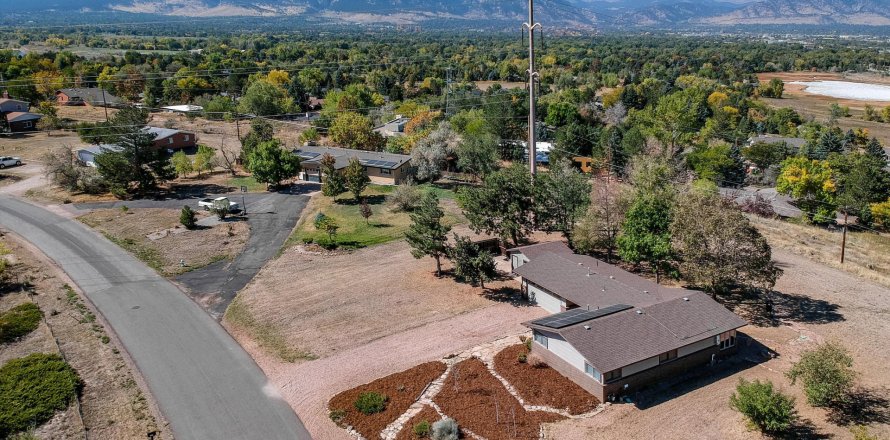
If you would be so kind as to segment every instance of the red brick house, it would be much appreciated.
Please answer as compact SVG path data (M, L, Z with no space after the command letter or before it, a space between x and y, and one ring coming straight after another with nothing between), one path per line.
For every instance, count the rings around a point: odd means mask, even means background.
M109 106L118 106L123 104L123 100L100 88L66 88L56 92L56 97L58 105L75 106L89 105L98 107Z
M145 127L147 132L155 135L154 146L160 149L177 150L189 148L193 148L197 146L197 139L195 133L173 129L153 127Z

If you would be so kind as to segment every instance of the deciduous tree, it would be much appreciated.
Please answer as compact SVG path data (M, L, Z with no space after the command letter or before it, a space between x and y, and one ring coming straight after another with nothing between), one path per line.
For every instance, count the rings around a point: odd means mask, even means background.
M257 182L269 184L274 187L278 187L282 181L297 176L301 169L300 161L299 157L289 151L282 148L280 141L273 139L273 140L261 143L251 153L249 159L249 168L254 177Z
M490 280L497 274L496 265L493 257L491 253L482 249L468 237L464 237L454 234L454 247L449 250L449 255L454 265L455 276L460 280L467 280L473 283L479 283L481 288L485 288L484 282Z
M467 188L459 192L458 201L473 230L478 233L483 232L497 236L505 243L510 242L516 246L532 230L534 208L532 180L528 171L523 165L515 164L514 165L488 175L481 186L473 188Z
M794 385L799 379L802 383L808 402L814 406L821 407L847 401L849 398L848 394L858 374L853 369L853 360L848 350L840 344L833 342L826 342L811 350L805 351L798 362L794 364L787 374Z
M574 168L569 160L561 160L553 164L549 172L539 174L535 180L534 188L536 208L537 227L559 231L569 239L578 219L590 203L590 195L591 187L587 178Z
M436 262L436 275L441 277L441 258L447 254L447 235L451 228L442 222L444 214L438 203L436 196L432 193L427 193L423 198L419 206L411 212L410 217L412 222L406 233L406 240L412 248L412 255L418 259L428 256L434 258Z
M837 187L828 161L813 160L803 157L792 157L783 162L781 171L777 181L777 190L781 193L792 197L803 212L804 218L820 223L835 221Z
M588 254L598 250L606 251L606 259L610 264L617 245L617 238L619 234L631 201L631 195L620 184L607 181L596 180L591 195L591 203L586 213L575 227L572 237L572 244L577 252Z
M365 167L361 164L357 158L351 158L349 163L344 172L344 178L346 189L352 193L356 202L360 201L362 192L365 190L370 183L370 179L367 174Z

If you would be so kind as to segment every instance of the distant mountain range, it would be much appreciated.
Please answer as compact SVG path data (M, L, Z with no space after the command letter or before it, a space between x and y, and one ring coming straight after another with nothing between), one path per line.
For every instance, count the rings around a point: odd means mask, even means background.
M538 0L536 8L539 20L549 25L571 28L648 27L666 27L712 25L870 25L879 26L890 25L890 0L574 0ZM25 2L11 2L3 8L5 13L33 14L50 11L60 13L118 12L191 17L251 16L290 16L353 23L421 24L433 20L447 20L498 23L523 21L527 13L522 1L488 0L32 0Z

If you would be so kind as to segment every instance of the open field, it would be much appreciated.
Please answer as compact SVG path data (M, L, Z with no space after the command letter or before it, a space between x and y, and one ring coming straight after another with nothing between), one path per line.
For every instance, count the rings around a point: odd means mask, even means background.
M829 73L797 72L784 72L782 73L766 73L758 75L761 81L768 81L773 78L779 78L786 82L784 95L782 99L760 98L766 103L776 108L790 107L806 118L810 117L822 122L828 121L830 117L830 104L835 103L850 108L851 117L838 119L838 125L845 130L859 128L868 129L870 135L876 137L886 145L890 145L890 124L879 122L862 120L865 105L869 104L879 111L890 103L883 101L864 101L848 99L840 99L807 93L803 85L788 84L793 81L844 81L883 84L890 84L890 78L875 75L861 74L846 75Z
M890 288L890 235L867 232L858 232L854 229L848 230L845 264L840 265L840 256L842 236L840 230L833 232L823 228L749 215L748 217L752 223L764 236L775 250L784 250L876 282Z
M886 318L890 307L890 290L782 250L777 250L775 257L785 271L777 285L777 314L782 322L777 326L749 326L741 330L766 348L754 347L750 359L760 361L763 350L774 351L778 357L758 364L746 361L744 339L741 355L735 362L721 364L717 372L667 389L657 389L637 396L636 405L618 404L592 419L563 421L546 427L547 439L687 439L692 432L696 438L745 439L767 438L747 429L741 415L729 407L728 400L740 378L770 380L781 390L795 397L802 422L793 438L852 438L848 427L858 424L868 425L870 432L880 438L890 438L890 383L887 379L886 366L890 361L890 321ZM807 406L800 384L794 387L784 375L801 352L825 340L837 340L851 350L855 368L860 372L859 389L854 397L859 411L832 412Z
M106 209L92 212L79 218L82 222L99 231L113 242L130 252L154 269L164 275L171 276L202 267L217 261L232 258L240 253L247 241L249 230L247 223L236 219L218 224L212 227L200 227L196 230L188 231L179 224L179 211L168 209ZM185 259L186 267L180 267L180 259ZM199 217L207 215L199 212Z
M5 311L18 304L33 302L43 310L44 320L36 330L17 342L0 345L0 364L33 353L60 353L77 371L85 386L79 401L80 409L73 404L45 424L35 429L34 434L41 439L85 438L85 431L89 431L89 438L98 440L141 439L149 438L162 439L173 438L164 427L156 422L146 398L116 344L105 331L101 321L85 303L78 293L69 287L54 268L32 252L29 248L8 236L0 239L0 246L11 249L12 254L11 279L16 289L0 292L0 311Z
M371 185L362 195L367 198L373 214L367 222L360 216L360 205L355 203L351 193L345 193L333 198L319 194L312 199L286 246L290 246L305 242L328 243L329 239L326 233L317 230L313 224L317 214L322 213L335 219L340 226L335 239L339 246L347 248L362 248L401 239L410 224L409 214L404 212L395 212L386 204L386 196L396 188L392 186ZM446 214L444 221L453 226L464 222L462 214L453 199L455 194L451 191L428 185L419 187L425 191L432 191L439 197L441 205Z
M273 354L279 355L283 347L316 357L329 356L339 351L356 347L385 336L496 304L484 296L482 290L468 285L455 283L450 277L436 278L434 274L435 265L432 259L414 260L406 243L399 242L346 253L329 255L307 252L298 247L289 249L278 259L268 264L234 301L226 315L225 323L242 329ZM516 289L514 281L492 281L491 289Z

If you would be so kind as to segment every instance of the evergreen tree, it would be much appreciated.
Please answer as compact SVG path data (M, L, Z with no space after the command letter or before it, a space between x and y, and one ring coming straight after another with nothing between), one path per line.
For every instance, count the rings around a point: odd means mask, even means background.
M345 190L345 185L343 175L336 170L336 158L328 153L324 153L320 162L320 166L322 175L322 189L323 195L330 197L334 197L342 194Z
M461 236L454 234L455 246L449 251L449 255L454 265L455 276L460 280L468 280L474 283L479 283L481 288L485 288L484 282L493 278L497 272L495 263L492 254L486 250L481 250L478 244L473 242L470 238Z
M110 150L96 156L96 166L98 171L108 183L113 193L120 197L134 193L142 195L155 190L159 184L175 178L175 172L165 151L154 147L154 135L138 128L146 124L148 117L148 111L132 108L126 108L120 110L108 123L109 130L105 141L117 145L120 150Z
M559 231L568 239L578 219L582 215L590 202L591 187L586 177L576 170L568 160L561 160L554 164L549 172L540 174L535 181L534 188L535 192L537 227Z
M445 214L439 206L437 197L431 193L427 193L419 205L410 215L412 222L406 233L406 240L412 248L412 254L417 260L426 256L434 258L436 262L436 275L441 277L441 258L447 254L447 235L451 228L441 222Z
M345 187L353 194L355 202L360 201L362 192L364 191L370 182L370 179L367 175L364 167L356 158L352 158L349 163L344 172Z
M884 149L882 144L876 138L872 138L865 146L865 153L872 157L883 161L886 163L888 159L886 152Z
M195 229L196 225L196 215L194 211L187 205L182 208L180 218L180 222L186 229L190 230Z
M462 190L458 195L458 201L470 223L471 228L478 233L483 232L498 236L504 244L509 241L516 246L533 228L533 216L534 208L532 180L528 170L520 164L514 165L488 175L481 186Z

